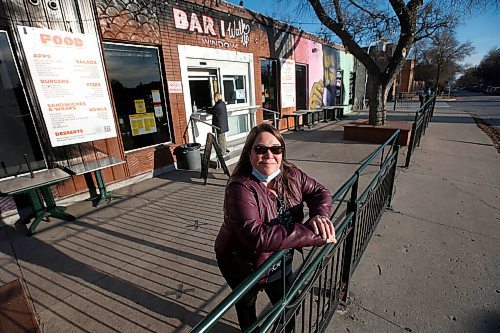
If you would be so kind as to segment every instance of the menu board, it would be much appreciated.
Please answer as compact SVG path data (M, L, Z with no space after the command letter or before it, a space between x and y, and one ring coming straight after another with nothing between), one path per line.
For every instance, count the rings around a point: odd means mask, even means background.
M296 105L295 68L295 61L291 59L281 59L281 93L281 107L295 107Z
M104 73L102 60L97 37L93 35L22 26L18 26L20 37L48 133L53 147L116 137L116 131L113 114Z

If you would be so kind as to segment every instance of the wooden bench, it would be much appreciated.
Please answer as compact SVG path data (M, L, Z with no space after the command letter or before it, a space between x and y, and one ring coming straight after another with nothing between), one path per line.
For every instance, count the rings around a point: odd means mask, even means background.
M283 114L282 117L286 119L287 123L287 130L289 130L290 129L289 124L289 118L293 118L294 120L294 131L298 131L302 129L303 131L304 123L304 117L307 117L308 113L307 111L298 111L288 114ZM302 117L302 124L299 123L299 118Z
M320 119L320 113L322 113L324 118L324 113L325 113L324 109L312 109L308 110L303 110L308 113L307 116L307 124L309 128L316 126L316 123L319 123ZM315 121L315 116L317 117L316 122Z
M337 121L344 117L343 110L344 110L344 106L323 106L324 114L324 122L328 122L329 120L333 121Z

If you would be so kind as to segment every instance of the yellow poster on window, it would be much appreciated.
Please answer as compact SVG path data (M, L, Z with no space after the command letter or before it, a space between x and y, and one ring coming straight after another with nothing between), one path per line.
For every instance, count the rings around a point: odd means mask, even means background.
M130 124L132 131L132 136L136 136L141 135L153 133L157 132L156 122L155 118L154 113L145 113L139 114L129 115Z
M143 114L141 113L146 113L146 108L145 101L144 99L140 99L138 100L134 100L136 113Z

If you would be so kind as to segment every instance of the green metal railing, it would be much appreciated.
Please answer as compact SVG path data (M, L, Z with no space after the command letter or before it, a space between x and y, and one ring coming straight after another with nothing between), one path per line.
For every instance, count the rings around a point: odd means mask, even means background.
M260 314L257 321L244 332L324 332L327 327L339 304L347 304L350 279L384 211L391 204L399 147L396 143L401 130L397 130L388 140L369 155L353 174L331 198L335 208L330 219L335 226L337 243L313 248L309 251L304 261L295 273L292 285L286 291L283 283L284 296L281 300ZM275 253L251 275L234 290L190 332L197 333L210 332L227 311L251 289L255 287L258 282L276 263L281 262L281 268L285 268L285 255L287 250L282 250ZM380 163L373 162L380 156ZM360 187L365 189L359 194Z
M412 155L415 149L420 146L420 142L423 135L424 135L429 123L433 117L436 99L436 95L434 95L428 100L416 111L413 124L412 125L412 130L410 140L406 157L405 168L408 168L410 164Z

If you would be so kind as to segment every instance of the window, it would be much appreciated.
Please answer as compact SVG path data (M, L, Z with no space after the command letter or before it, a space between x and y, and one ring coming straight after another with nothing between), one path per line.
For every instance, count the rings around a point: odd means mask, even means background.
M212 107L214 103L214 97L215 93L219 91L218 77L218 73L216 69L194 68L188 68L189 81L189 85L191 100L191 104L194 111L194 105L198 109L206 109Z
M25 153L33 170L45 168L46 166L41 148L38 139L31 114L27 104L22 85L19 76L6 31L0 31L0 178L18 175L29 171L27 163L25 161Z
M252 115L244 114L242 115L232 116L228 117L229 133L228 131L227 136L231 136L247 132L251 129L249 129L248 118Z
M171 135L163 84L161 74L159 53L157 47L138 46L109 43L104 43L104 52L107 70L111 85L123 143L126 151L154 145L171 141Z
M238 104L247 103L247 96L245 84L246 80L246 77L242 75L237 75L227 76L223 76L224 98L227 104Z
M261 86L262 92L262 107L268 109L275 111L280 111L278 110L277 77L277 60L265 59L261 59L260 63L261 65ZM273 119L273 113L264 111L263 115L265 119Z

